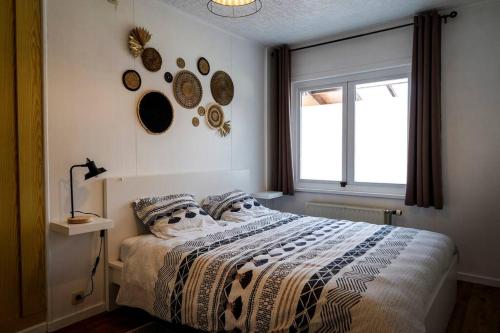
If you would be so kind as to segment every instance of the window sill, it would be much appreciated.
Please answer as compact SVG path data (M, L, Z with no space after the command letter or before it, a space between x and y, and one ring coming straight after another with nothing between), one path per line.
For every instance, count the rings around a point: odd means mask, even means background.
M356 191L348 190L333 190L323 189L301 188L296 188L295 191L298 192L312 193L325 194L337 195L352 196L365 197L384 198L389 199L404 200L405 196L404 194L387 193L367 192Z

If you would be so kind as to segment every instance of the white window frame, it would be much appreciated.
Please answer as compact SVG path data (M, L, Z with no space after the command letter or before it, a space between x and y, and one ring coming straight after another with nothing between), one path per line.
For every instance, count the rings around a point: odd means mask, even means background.
M400 67L342 76L312 80L292 82L292 89L291 118L294 172L295 186L296 191L375 197L403 199L407 184L389 184L358 182L354 182L354 113L355 103L348 103L354 100L355 88L357 84L404 78L408 78L408 88L410 93L410 77L411 69L409 65ZM347 182L347 187L342 187L340 181L313 180L300 178L300 163L301 153L300 149L301 97L303 92L314 90L322 90L336 87L343 87L343 134L342 179Z

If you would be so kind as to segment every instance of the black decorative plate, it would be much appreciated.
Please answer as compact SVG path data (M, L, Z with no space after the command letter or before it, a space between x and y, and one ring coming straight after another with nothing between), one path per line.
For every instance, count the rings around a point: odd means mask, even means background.
M169 72L165 72L164 74L164 78L167 83L171 83L173 81L173 77L171 73Z
M145 129L145 130L151 134L160 134L168 130L172 123L174 117L172 105L166 96L162 93L158 91L150 91L143 95L138 104L137 113L141 124Z

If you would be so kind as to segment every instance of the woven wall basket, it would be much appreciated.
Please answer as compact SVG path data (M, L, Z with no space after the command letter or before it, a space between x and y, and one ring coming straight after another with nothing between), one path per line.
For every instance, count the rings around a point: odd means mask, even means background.
M148 70L152 72L156 72L156 71L160 70L162 64L162 60L161 56L157 50L153 48L147 48L142 52L141 56L144 67Z
M231 78L228 74L223 71L216 71L212 77L210 86L212 95L215 101L219 104L223 106L230 104L233 98L234 94L234 87L233 82Z
M208 126L212 129L217 129L221 127L224 123L224 113L221 106L217 104L211 104L207 107L206 111L206 115L205 118Z
M174 96L176 100L182 107L186 108L191 109L197 106L201 101L203 93L201 82L199 80L193 73L187 70L182 70L177 73L174 79L173 84L173 88Z

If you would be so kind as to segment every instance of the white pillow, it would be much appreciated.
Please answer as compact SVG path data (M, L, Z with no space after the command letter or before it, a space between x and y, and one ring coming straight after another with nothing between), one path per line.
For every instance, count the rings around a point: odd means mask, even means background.
M242 202L240 201L232 204L232 208L227 210L221 215L221 219L225 221L240 222L247 222L253 219L277 213L277 211L269 209L261 204L256 200L252 198L248 198Z
M196 232L200 232L204 235L221 231L224 229L217 222L202 209L198 207L189 207L187 208L174 211L171 216L163 217L155 221L154 225L150 226L150 231L156 236L160 238L168 239L173 236L176 237L189 236L190 233Z

